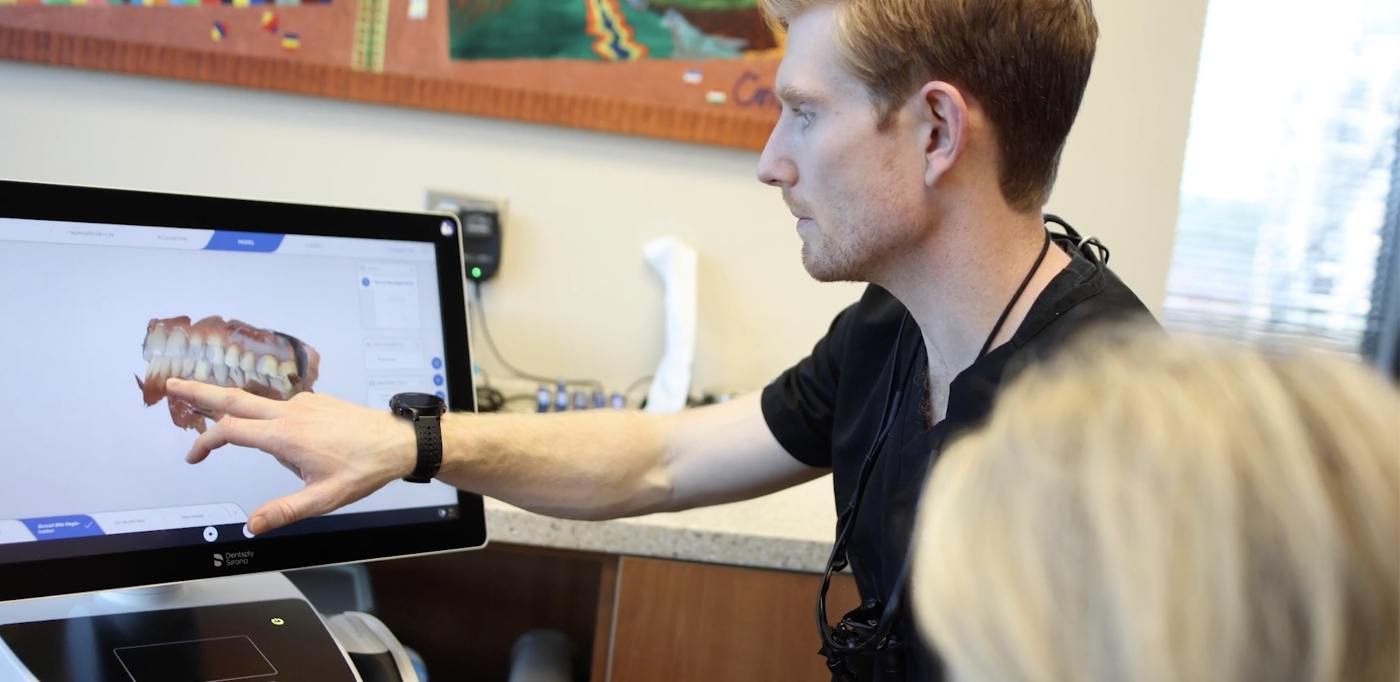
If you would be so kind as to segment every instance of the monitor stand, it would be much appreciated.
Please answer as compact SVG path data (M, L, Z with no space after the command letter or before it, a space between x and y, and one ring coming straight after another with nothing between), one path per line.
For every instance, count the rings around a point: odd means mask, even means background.
M302 594L281 572L203 580L175 585L0 603L0 679L29 681L142 682L175 678L204 680L235 679L257 682L294 680L361 682L349 659Z

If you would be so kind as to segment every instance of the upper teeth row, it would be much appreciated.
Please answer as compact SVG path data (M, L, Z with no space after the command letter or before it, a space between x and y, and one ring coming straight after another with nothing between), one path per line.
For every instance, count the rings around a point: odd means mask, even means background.
M214 334L206 337L197 330L187 333L184 328L177 327L168 331L163 325L157 325L148 335L143 346L143 358L149 362L148 376L192 378L198 381L228 386L245 387L249 381L263 383L275 388L288 398L292 390L292 378L297 374L295 361L280 361L270 353L258 356L251 350L245 350L232 343L225 345L223 338Z

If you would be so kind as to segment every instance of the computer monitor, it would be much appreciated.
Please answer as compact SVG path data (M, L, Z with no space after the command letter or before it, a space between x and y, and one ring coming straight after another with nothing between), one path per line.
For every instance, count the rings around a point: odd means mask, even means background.
M192 409L164 396L162 377L173 375L234 387L279 400L309 390L383 410L395 392L437 392L454 411L474 411L459 229L455 218L437 214L378 211L0 181L0 387L0 601L76 593L480 547L486 542L481 498L442 484L395 482L346 508L253 538L244 534L246 518L260 504L298 489L302 482L267 454L228 445L194 467L182 461L195 437Z

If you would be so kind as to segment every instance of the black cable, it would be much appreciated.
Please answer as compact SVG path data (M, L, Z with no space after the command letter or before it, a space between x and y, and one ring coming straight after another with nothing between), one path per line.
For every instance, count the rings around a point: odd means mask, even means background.
M898 578L876 621L868 624L874 627L874 631L855 644L837 642L833 637L834 628L829 624L825 602L832 574L849 566L847 547L866 488L875 463L897 416L900 393L895 387L901 338L909 315L906 311L895 340L894 353L886 402L881 418L882 424L863 462L851 501L838 518L837 536L825 569L817 603L817 621L823 645L822 653L828 657L828 665L833 671L841 656L879 649L892 629L901 601L911 563L911 553L906 549ZM1043 262L1051 241L1050 230L1046 230L1039 254L993 326L977 356L978 361L987 354L1014 306L1019 300Z
M900 354L902 337L910 315L907 311L901 319L894 344L885 401L880 418L881 426L863 460L856 487L846 507L838 516L836 537L824 571L816 607L816 615L820 636L823 643L822 654L828 657L829 665L833 657L866 648L872 644L873 639L854 647L836 642L833 637L834 628L830 625L826 610L826 598L833 573L842 570L849 565L846 547L853 529L866 486L880 452L898 415L902 391L899 384ZM908 381L907 374L902 381Z
M477 402L477 411L486 413L499 411L506 404L506 400L501 392L488 386L482 386L476 388Z
M977 356L979 360L988 353L995 339L1016 303L1020 298L1026 289L1043 262L1048 250L1051 241L1050 232L1045 230L1043 244L1036 259L998 318Z
M638 388L644 384L650 384L654 379L654 375L648 375L637 380L630 384L623 393L623 397L628 397Z
M587 386L601 391L606 389L602 383L596 380L586 379L574 379L550 378L520 370L511 364L502 354L494 342L489 330L481 294L481 282L473 281L473 295L475 306L482 331L482 335L495 358L514 376L525 379L547 384L554 384L562 380L566 386Z
M1043 215L1045 222L1057 225L1064 230L1063 236L1069 237L1075 245L1086 257L1100 266L1107 266L1110 255L1109 249L1093 236L1083 237L1068 223L1056 215L1047 213Z

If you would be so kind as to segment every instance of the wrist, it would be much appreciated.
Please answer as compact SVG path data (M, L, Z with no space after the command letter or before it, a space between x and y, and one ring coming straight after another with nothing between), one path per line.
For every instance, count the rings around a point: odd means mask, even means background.
M440 472L442 460L441 418L446 412L443 396L414 392L396 393L389 401L390 412L410 425L413 431L415 447L415 465L403 479L412 483L426 484L432 481Z
M482 427L487 420L483 420L481 415L470 413L448 413L443 415L441 426L443 442L443 455L440 476L459 480L470 477L463 475L476 466L472 460L479 459L482 448L486 446L486 441Z
M391 422L389 426L389 455L387 459L390 463L389 480L399 480L411 475L417 466L417 440L413 423L392 415L388 415Z

